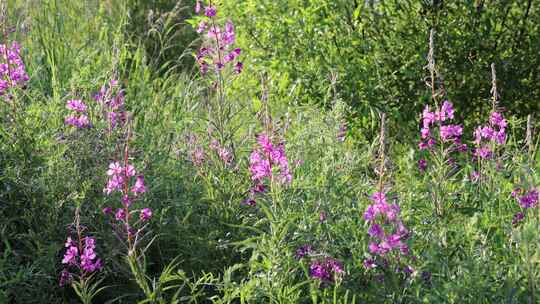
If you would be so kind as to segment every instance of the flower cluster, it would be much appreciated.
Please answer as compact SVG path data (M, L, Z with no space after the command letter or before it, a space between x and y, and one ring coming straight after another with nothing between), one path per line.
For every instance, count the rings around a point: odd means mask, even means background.
M226 147L224 147L220 144L218 140L214 139L212 139L210 143L209 148L216 153L219 158L225 165L229 165L232 163L233 157L231 150Z
M409 255L409 247L406 242L411 237L409 232L399 217L400 207L396 204L391 204L387 203L386 193L376 192L369 199L373 202L367 208L364 214L364 218L370 225L368 232L370 239L368 247L371 257L364 261L364 266L368 269L374 268L379 265L387 267L390 261L390 256L394 255L398 263L401 258ZM406 266L403 270L409 272L413 268Z
M511 195L517 200L520 206L524 211L521 211L515 214L512 221L512 225L516 225L524 219L526 210L534 208L538 206L540 195L538 189L534 188L527 191L520 188L517 188L513 190Z
M323 283L329 283L334 281L337 276L343 274L344 271L342 263L335 259L329 257L325 257L327 258L313 260L310 265L309 273L311 277L317 279Z
M124 90L120 89L118 81L113 78L107 85L103 85L98 93L94 96L94 100L98 103L102 105L104 114L109 122L111 130L116 128L117 126L125 124L126 120L126 114L124 110L125 96Z
M277 168L279 172L279 176L278 178L279 182L290 184L292 180L292 175L290 172L288 159L285 154L285 147L283 143L281 143L275 146L266 134L260 134L257 138L257 140L259 147L252 152L250 156L250 165L249 169L251 173L252 180L259 184L262 183L265 178L274 179L272 169Z
M152 210L148 208L132 211L129 209L135 200L140 197L141 194L146 192L146 188L143 175L137 174L135 167L127 163L127 157L123 165L118 161L110 163L107 173L109 178L104 192L108 195L118 191L121 195L121 199L122 207L117 209L114 213L114 218L123 225L127 234L129 239L130 238L138 233L129 222L132 212L139 212L139 220L135 225L139 223L148 221L152 216ZM112 214L114 210L110 207L107 207L102 210L106 214Z
M2 56L2 61L0 64L0 95L2 96L6 95L6 91L11 88L18 87L24 87L29 78L26 72L25 65L20 55L20 45L16 42L12 42L11 46L4 44L0 44L0 56Z
M66 250L63 257L62 264L66 265L66 268L61 272L60 285L63 286L71 280L72 275L67 268L71 267L79 270L83 276L93 272L98 271L102 268L102 264L95 251L95 239L89 236L85 237L77 243L70 237L68 237L65 245Z
M87 128L91 127L91 124L87 114L87 105L83 101L79 100L67 100L66 108L78 114L71 114L65 118L65 124L68 125L74 126L78 128Z
M201 74L205 75L212 66L217 71L221 71L228 65L232 65L234 72L238 74L242 72L243 68L243 63L237 59L241 53L241 49L233 47L236 37L233 23L229 20L222 27L218 25L216 20L217 10L215 6L211 5L204 8L204 17L202 15L196 31L201 34L206 33L206 43L197 51L196 60L199 65ZM195 9L197 14L202 13L201 6L201 2L197 1Z
M485 159L491 158L493 154L492 148L489 144L493 143L496 145L503 145L506 140L506 132L507 122L504 118L501 113L497 112L492 112L490 116L489 123L488 125L482 126L477 127L474 132L474 143L478 147L474 149L473 154L476 158Z
M422 117L421 140L419 144L419 150L432 150L436 144L441 144L450 143L452 148L449 152L457 151L459 152L463 152L467 151L467 145L461 143L461 138L463 131L462 125L450 124L444 124L449 120L454 119L454 109L452 103L448 101L444 101L441 107L434 112L431 112L427 104L423 111ZM420 170L424 171L428 165L425 159L421 159L418 164Z
M295 253L295 258L297 259L301 259L309 255L313 251L313 247L311 245L307 244L305 244L297 249Z

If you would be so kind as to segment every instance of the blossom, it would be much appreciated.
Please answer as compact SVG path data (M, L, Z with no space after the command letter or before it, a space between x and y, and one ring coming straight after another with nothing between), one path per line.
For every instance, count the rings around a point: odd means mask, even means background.
M110 164L109 163L109 168L107 172L107 175L111 176L121 174L123 170L122 167L119 162L114 162Z
M524 214L523 212L519 212L515 214L512 221L512 225L515 226L524 219Z
M421 172L424 172L426 170L427 166L427 161L424 159L420 159L418 162L418 167Z
M126 219L126 213L124 209L122 208L118 208L115 214L115 219L119 221L122 221Z
M440 134L441 138L443 141L447 141L453 138L457 138L461 136L462 134L463 128L459 125L447 125L445 126L441 126L440 129Z
M205 7L205 16L210 17L215 17L217 13L217 10L215 6L210 5L210 6Z
M59 286L62 287L69 283L72 279L72 276L67 269L63 269L61 272L59 283Z
M87 108L86 104L80 100L68 100L66 106L68 109L73 110L77 112L86 112Z
M297 259L301 259L308 255L312 252L313 248L311 245L307 244L300 247L296 250L295 257Z
M325 258L323 259L311 261L310 270L309 272L311 277L318 279L323 282L327 283L333 281L336 276L343 273L343 268L342 263L332 258Z
M244 66L242 62L237 62L235 66L234 65L234 70L236 74L240 74L243 70L243 68Z
M20 53L20 45L14 40L9 47L7 44L0 44L0 54L3 64L0 64L0 95L5 95L10 88L20 87L24 87L29 79L29 77L26 72L26 68Z
M208 24L205 20L201 21L198 25L196 32L199 33L203 33L205 31Z
M78 255L78 249L77 247L72 245L66 251L63 258L62 263L63 264L72 264L76 262L76 258Z
M526 209L535 207L538 205L539 197L539 193L537 189L533 189L527 192L518 199L521 207Z
M144 184L144 176L140 175L138 175L135 184L132 188L131 191L136 194L142 193L146 192L146 188Z
M152 216L152 210L149 208L145 208L141 210L140 215L140 219L143 221L148 221Z

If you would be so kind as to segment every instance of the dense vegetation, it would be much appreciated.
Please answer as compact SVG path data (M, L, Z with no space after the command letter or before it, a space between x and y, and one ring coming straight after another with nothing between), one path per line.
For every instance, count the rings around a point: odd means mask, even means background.
M540 235L538 126L539 86L540 7L530 1L437 1L247 0L239 1L35 0L2 2L0 61L0 303L537 303L540 298Z

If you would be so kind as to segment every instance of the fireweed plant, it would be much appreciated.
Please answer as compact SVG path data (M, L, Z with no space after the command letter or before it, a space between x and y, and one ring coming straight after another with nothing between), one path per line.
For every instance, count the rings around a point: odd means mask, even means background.
M492 73L491 104L491 110L487 124L479 126L474 130L474 147L472 151L472 157L476 170L472 172L471 180L480 184L488 182L490 187L489 191L493 190L492 177L504 168L501 152L506 143L506 129L508 124L500 110L498 105L499 101L495 66L493 63L491 66Z
M222 21L218 16L218 9L213 1L209 0L206 4L202 1L197 1L195 9L196 16L192 21L198 33L201 34L202 44L195 56L196 61L199 67L200 74L206 82L208 86L208 97L209 117L210 128L217 133L215 137L220 146L226 146L231 144L233 134L230 133L229 126L235 115L230 103L226 100L226 91L231 82L237 78L234 76L240 74L244 69L243 63L239 60L242 50L234 45L236 41L235 27L231 20Z
M80 222L80 207L76 208L74 223L68 227L69 234L65 244L65 250L62 261L63 269L60 274L59 286L71 285L80 299L84 304L88 304L92 303L92 299L99 293L105 289L105 287L98 288L101 280L96 280L96 276L103 266L101 261L96 252L96 239L90 236L86 235L86 227L82 226Z
M380 164L377 171L379 178L376 192L369 196L370 203L367 207L363 215L364 220L368 226L368 250L367 257L363 260L363 265L366 271L379 283L385 284L389 289L402 287L404 282L412 277L416 272L412 265L416 259L411 253L409 244L411 233L406 227L400 216L401 209L397 202L397 199L393 199L388 196L388 190L385 186L386 170L386 145L385 114L381 115L381 127L379 139L379 160ZM388 201L392 199L393 203Z
M455 111L452 103L444 98L446 94L442 84L437 84L439 76L435 63L434 52L434 31L432 30L430 36L428 59L428 68L430 72L430 77L427 84L431 91L431 100L433 104L433 109L427 104L422 113L420 137L421 137L418 147L421 157L418 161L418 168L421 173L428 175L430 183L429 187L431 198L434 204L435 212L438 216L442 216L447 208L445 201L449 191L448 183L450 178L460 169L459 160L461 154L468 151L467 145L462 142L463 127L459 124L452 123L455 117Z
M21 48L18 42L14 41L9 44L0 44L0 55L2 59L0 63L0 95L4 101L9 102L13 98L13 94L11 91L16 88L24 88L29 79L25 66L21 56ZM8 41L6 35L4 35L5 39L4 41Z

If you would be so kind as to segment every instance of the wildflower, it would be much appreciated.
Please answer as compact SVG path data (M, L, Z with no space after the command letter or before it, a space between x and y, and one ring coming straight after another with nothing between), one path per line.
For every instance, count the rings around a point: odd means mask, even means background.
M76 262L76 258L78 255L78 248L75 246L70 246L66 251L63 258L62 263L65 264L72 264Z
M69 100L66 105L66 106L68 109L73 110L77 112L82 112L80 113L86 112L87 108L86 104L85 104L80 100Z
M132 202L131 197L130 199L129 195L125 194L124 196L123 194L121 201L123 206L126 206L124 207L129 208Z
M243 201L242 200L242 204L248 206L252 206L252 207L256 205L256 201L254 199L250 198L247 199Z
M107 175L111 176L121 174L123 170L122 167L119 162L114 162L110 164L109 163L109 168L107 172Z
M208 24L206 21L201 21L198 25L196 32L199 33L203 33L205 31Z
M539 197L539 193L537 189L533 189L527 192L519 198L519 203L521 207L527 209L536 207L538 205Z
M20 45L15 41L9 46L6 44L0 44L0 55L2 64L0 64L0 95L6 95L8 89L18 87L24 87L29 78L26 72L25 65L20 55Z
M210 17L215 17L217 13L217 10L215 6L210 5L205 8L205 16Z
M284 144L280 144L275 147L266 134L262 134L258 136L257 141L259 145L259 149L254 150L251 154L250 159L250 171L252 175L252 180L256 181L260 181L266 178L273 179L272 171L272 167L279 168L279 181L282 183L289 184L292 180L292 175L290 172L288 160L285 154L285 149Z
M301 259L305 257L311 253L313 249L313 248L311 245L307 244L300 247L296 250L295 257L297 259Z
M234 70L236 74L240 74L243 70L243 66L244 67L242 62L237 62L234 68Z
M201 0L197 0L195 6L195 13L198 14L200 13L201 9Z
M338 261L332 258L323 258L325 259L315 260L311 262L310 269L310 276L319 280L326 283L333 281L336 276L343 273L343 268L342 264Z
M375 260L374 260L370 258L364 260L363 265L366 269L372 269L376 267L377 265L376 266Z
M72 276L67 269L63 269L61 272L59 283L59 286L62 287L71 282L72 278Z
M103 208L102 212L106 215L112 214L113 211L111 207L106 207L104 208Z
M149 208L145 208L141 210L140 215L140 219L143 221L148 221L152 216L152 210Z
M442 141L446 141L450 140L454 138L459 138L462 134L462 127L458 125L448 125L444 126L440 126L440 134Z
M421 172L424 172L426 170L427 166L427 161L424 159L420 159L418 162L418 167Z
M140 175L138 175L135 184L132 188L131 191L136 194L142 193L146 192L146 188L144 184L144 176Z
M118 208L115 214L115 219L118 221L124 221L126 218L126 213L124 209L122 208Z
M515 226L524 219L525 216L523 212L519 212L515 214L513 219L512 221L512 225Z

